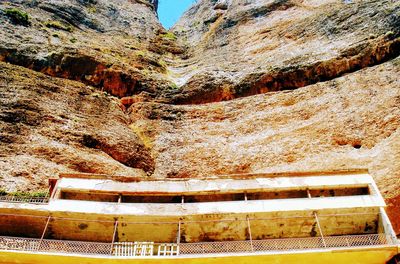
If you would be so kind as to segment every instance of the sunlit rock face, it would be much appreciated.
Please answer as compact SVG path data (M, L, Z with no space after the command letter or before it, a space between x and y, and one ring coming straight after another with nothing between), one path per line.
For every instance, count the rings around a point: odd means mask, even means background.
M291 90L321 81L325 81L388 60L399 55L399 25L400 5L398 1L385 0L349 1L327 0L318 1L310 0L287 0L229 1L202 0L192 7L172 29L181 41L189 46L188 59L184 60L173 69L177 76L176 80L183 88L172 100L177 103L200 103L220 101L272 91Z
M352 168L367 168L374 177L383 195L388 199L391 213L399 231L398 214L400 176L400 91L399 87L400 59L397 58L383 64L361 70L333 80L319 83L291 91L269 93L223 102L198 105L189 105L181 106L152 103L135 103L129 110L132 121L131 127L136 131L140 131L140 137L145 140L155 154L155 177L171 177L188 178L237 173L330 170Z
M49 75L78 81L91 85L118 97L137 95L143 92L155 95L159 91L170 88L171 84L166 77L166 64L163 57L174 45L173 41L164 37L166 33L158 21L153 5L147 0L78 0L64 0L46 1L37 0L33 1L0 1L0 28L2 35L0 42L0 60L32 69ZM29 24L16 23L6 12L11 9L16 9L27 14L29 18ZM180 52L179 48L175 48L175 52Z
M149 149L145 147L142 141L128 126L129 121L127 117L121 110L118 100L83 84L67 80L48 77L42 74L0 62L0 105L1 109L0 118L0 165L1 173L0 188L11 190L33 190L45 187L48 178L53 178L63 171L76 171L94 173L118 174L125 175L133 174L144 175L154 170L154 162Z
M234 173L299 171L368 168L376 180L389 205L389 211L396 228L400 232L398 209L400 205L400 106L399 71L400 1L391 0L352 0L199 0L168 33L158 22L155 10L156 3L145 0L37 1L1 1L0 6L0 62L0 157L0 188L11 190L39 189L47 185L47 179L63 172L87 172L162 178L174 177L191 178ZM7 11L13 7L30 15L27 23L16 20Z

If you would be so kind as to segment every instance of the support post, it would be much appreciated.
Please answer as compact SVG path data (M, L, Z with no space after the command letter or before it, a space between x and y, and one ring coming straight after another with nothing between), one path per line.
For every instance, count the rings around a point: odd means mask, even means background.
M247 223L249 235L251 248L251 251L254 251L253 242L251 229L250 220L248 216L246 216Z
M56 195L58 192L58 187L60 179L57 179L55 182L49 198L50 199L54 199Z
M51 216L48 216L45 227L42 233L39 244L38 249L39 250L40 250L42 243L43 240L45 236L46 232L48 228L49 223L51 219Z
M47 230L51 217L52 216L48 216L46 224L41 237L41 240L43 240Z
M51 197L52 193L52 186L49 186L48 190L47 191L46 196L44 197L42 202L45 202L46 200L49 201Z
M178 223L178 227L177 242L177 255L181 254L180 253L180 247L181 231L181 219Z
M245 191L244 194L244 200L247 201L248 199L247 195L247 191Z
M112 255L113 250L116 237L117 228L118 224L118 220L116 220L114 224L114 227L112 240L110 252L110 255Z
M307 187L307 194L308 198L312 198L311 194L309 189Z
M314 216L319 230L322 240L324 246L326 249L326 244L324 238L321 226L320 225L319 219L316 212L314 212Z
M177 241L178 247L180 243L181 233L181 221L178 222L178 228Z

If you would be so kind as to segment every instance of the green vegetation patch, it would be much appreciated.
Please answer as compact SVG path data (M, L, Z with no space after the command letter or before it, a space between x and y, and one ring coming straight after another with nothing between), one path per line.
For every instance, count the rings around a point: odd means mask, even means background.
M73 30L72 26L62 23L58 21L48 21L44 24L49 28L52 28L69 32L72 32Z
M145 52L143 51L137 51L136 54L138 57L145 57Z
M179 88L179 86L177 84L173 83L172 82L169 86L169 89L172 90L178 90Z
M160 59L157 61L158 66L163 67L161 68L166 69L167 68L167 64L164 60Z
M95 6L90 6L92 7L88 7L88 9L87 9L89 13L94 14L98 11L97 10Z
M15 8L10 8L12 9L6 9L5 11L5 15L10 18L13 23L16 24L25 26L29 26L30 25L29 16L27 13L19 9Z
M24 198L28 198L26 197L33 198L44 198L48 196L48 192L46 189L46 191L28 192L19 192L21 191L13 192L8 192L2 189L0 189L0 196L10 196Z
M168 32L164 34L161 36L165 39L172 40L176 40L177 38L175 34L171 32Z

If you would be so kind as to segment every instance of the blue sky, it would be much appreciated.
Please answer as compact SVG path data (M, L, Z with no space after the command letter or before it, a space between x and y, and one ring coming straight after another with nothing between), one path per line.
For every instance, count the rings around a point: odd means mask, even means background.
M185 11L196 1L194 0L159 0L158 14L161 22L166 29L168 29L174 25L184 12Z

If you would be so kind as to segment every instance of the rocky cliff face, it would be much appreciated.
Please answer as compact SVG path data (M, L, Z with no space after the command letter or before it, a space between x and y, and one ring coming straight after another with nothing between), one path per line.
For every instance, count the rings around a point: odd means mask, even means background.
M219 1L203 0L189 10L173 29L182 42L189 46L190 59L177 63L177 80L182 85L182 89L174 98L175 103L202 103L220 101L272 91L291 90L322 81L330 80L351 72L389 60L399 55L399 1L384 0L350 1L326 0L319 1L307 0L277 0L239 1L223 0Z
M172 85L166 76L166 63L163 57L170 52L181 52L168 37L167 33L158 22L154 8L147 0L122 0L110 1L102 0L22 1L4 1L0 2L2 37L0 41L0 60L18 65L53 76L79 81L98 88L118 97L136 95L142 92L156 94L164 89L168 89ZM27 23L14 18L22 14L27 14Z
M167 177L191 178L232 173L299 171L356 168L368 168L376 180L389 205L389 211L399 233L400 181L400 94L398 75L400 71L400 2L393 0L340 1L336 0L199 0L168 33L158 23L153 2L142 0L113 0L21 1L0 2L0 29L4 37L0 38L0 149L1 187L9 190L41 188L46 185L46 179L59 173L77 171L162 178Z

